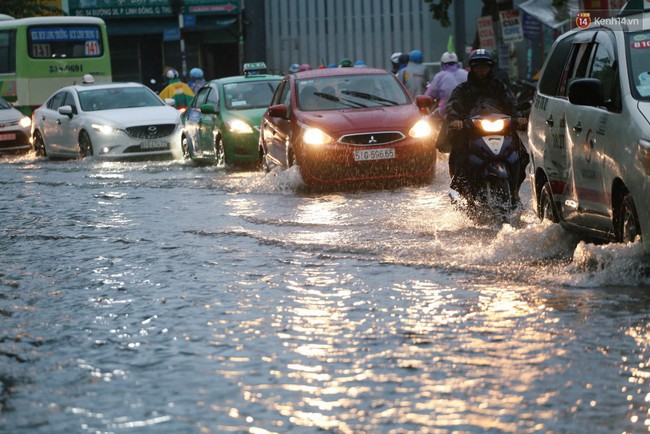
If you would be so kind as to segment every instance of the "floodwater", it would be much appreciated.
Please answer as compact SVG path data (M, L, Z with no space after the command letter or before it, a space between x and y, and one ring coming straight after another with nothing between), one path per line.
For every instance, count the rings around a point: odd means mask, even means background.
M439 163L437 177L430 185L350 192L303 192L296 170L266 173L197 166L185 161L110 163L91 160L55 161L29 156L0 161L0 433L482 433L641 433L650 431L650 280L647 260L636 245L595 245L582 242L556 225L540 223L530 209L530 189L525 185L526 210L517 224L478 226L449 204L444 156Z

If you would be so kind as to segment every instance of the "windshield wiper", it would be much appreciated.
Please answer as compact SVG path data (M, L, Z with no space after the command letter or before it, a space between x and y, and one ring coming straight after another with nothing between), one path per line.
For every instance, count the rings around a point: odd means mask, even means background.
M334 95L327 93L318 92L314 92L314 95L328 100L346 105L350 107L368 107L363 104L349 100L345 99L342 99Z
M382 98L381 97L363 92L344 90L342 93L356 97L372 101L380 102L385 103L389 105L398 105L398 103L394 101Z

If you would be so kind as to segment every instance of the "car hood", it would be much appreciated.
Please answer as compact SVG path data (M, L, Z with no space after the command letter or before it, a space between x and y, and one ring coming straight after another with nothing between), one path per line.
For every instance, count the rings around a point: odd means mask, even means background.
M0 122L16 121L17 120L21 119L24 115L20 112L18 110L8 109L1 109L0 112Z
M638 107L641 113L645 118L648 123L650 123L650 102L638 102Z
M223 112L223 120L225 121L229 119L240 119L248 121L251 125L256 126L261 124L261 120L267 108L255 108L257 109L237 110L233 111Z
M133 126L153 124L161 124L178 123L180 114L177 110L169 106L160 106L158 107L130 108L100 111L89 113L93 120L110 124L114 126L127 128Z
M409 105L385 107L362 109L341 110L314 112L302 112L301 121L310 126L317 127L327 132L333 136L347 134L352 132L397 131L407 132L421 117L419 110L415 105Z

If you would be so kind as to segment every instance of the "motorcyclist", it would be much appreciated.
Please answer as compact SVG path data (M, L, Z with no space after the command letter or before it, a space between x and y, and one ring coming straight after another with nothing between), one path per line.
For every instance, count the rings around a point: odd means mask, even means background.
M425 95L429 96L438 101L438 113L444 115L444 109L447 101L455 87L459 84L467 81L468 72L461 68L456 53L448 51L443 53L440 60L441 70L435 75L425 91Z
M408 65L397 73L398 78L404 83L411 96L415 97L424 94L430 78L425 66L422 64L423 60L423 53L419 50L414 50L409 53L409 60Z
M496 107L504 114L512 117L518 128L525 128L528 120L519 114L516 109L515 97L505 83L494 77L493 70L494 63L493 56L490 50L482 49L476 49L470 56L468 60L470 68L467 81L458 85L453 91L447 102L445 118L450 128L449 137L451 144L451 150L449 158L449 169L452 179L451 188L463 194L465 183L465 169L468 159L468 147L469 137L464 129L464 120L468 119L476 110L482 107ZM517 201L519 188L525 177L525 168L529 160L529 156L515 133L512 138L518 144L521 161L519 177L513 195Z
M399 61L400 55L403 53L399 52L396 52L392 54L390 58L391 62L391 67L392 65L391 72L395 75L398 71Z
M188 85L180 80L178 71L174 69L169 69L166 74L169 81L167 86L159 93L160 98L164 100L170 98L174 99L176 108L179 109L185 108L189 106L194 96L194 93Z
M196 67L191 69L189 74L190 76L190 80L188 83L189 86L195 94L197 93L200 88L204 86L206 82L204 76L204 74L201 68Z

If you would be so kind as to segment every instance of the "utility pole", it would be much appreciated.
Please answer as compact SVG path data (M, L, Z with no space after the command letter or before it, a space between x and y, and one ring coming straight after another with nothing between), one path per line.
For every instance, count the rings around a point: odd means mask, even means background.
M454 2L454 30L455 28L456 54L460 57L461 61L466 58L467 53L465 51L467 43L466 41L465 12L465 8L464 1L458 1L458 0Z
M186 80L187 78L187 65L185 44L184 35L184 19L183 14L184 0L170 0L170 4L172 9L172 13L178 15L178 22L180 39L181 69L181 77Z

